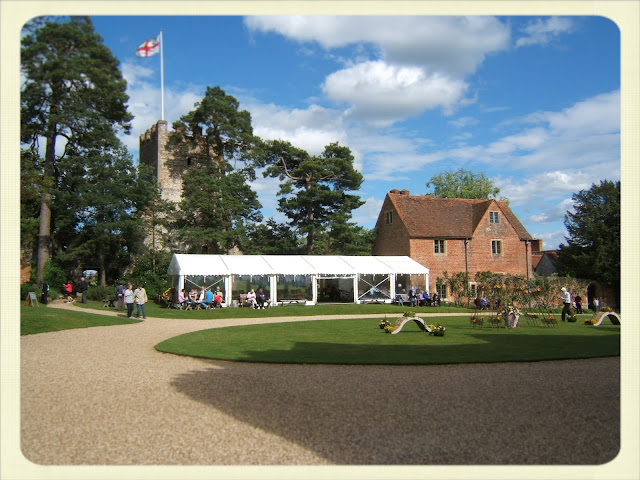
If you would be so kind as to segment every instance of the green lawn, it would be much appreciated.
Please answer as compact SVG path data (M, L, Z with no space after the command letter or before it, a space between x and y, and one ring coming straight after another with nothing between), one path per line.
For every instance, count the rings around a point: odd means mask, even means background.
M166 340L155 347L161 352L217 359L254 362L358 364L425 364L530 361L616 356L620 355L620 325L605 324L597 327L585 325L583 319L591 316L585 314L575 323L562 323L557 327L528 326L524 321L517 329L470 328L468 317L450 317L428 318L427 323L446 325L446 336L436 337L420 331L416 323L410 322L397 335L386 334L378 325L380 318L331 320L269 324L212 329L186 334Z
M53 308L49 308L44 306L34 307L30 307L20 306L20 331L21 335L25 335L79 328L83 328L99 326L121 325L126 324L139 323L139 320L116 317Z

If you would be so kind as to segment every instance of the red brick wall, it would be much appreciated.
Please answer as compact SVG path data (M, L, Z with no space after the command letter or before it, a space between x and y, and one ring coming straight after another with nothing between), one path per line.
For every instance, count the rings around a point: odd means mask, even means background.
M391 203L385 200L376 226L377 230L377 234L372 251L373 255L402 255L411 256L410 239L407 230L397 212ZM392 212L392 224L386 224L386 216L387 212Z

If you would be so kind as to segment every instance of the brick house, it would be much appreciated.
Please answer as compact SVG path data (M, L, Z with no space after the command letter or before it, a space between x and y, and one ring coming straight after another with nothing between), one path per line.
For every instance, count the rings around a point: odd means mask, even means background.
M535 239L530 235L505 202L494 200L480 200L449 198L438 198L411 194L406 190L399 191L394 189L385 198L376 226L377 234L372 251L372 255L406 255L430 269L429 282L429 292L436 292L436 280L446 272L452 275L459 272L468 272L472 290L476 272L486 271L523 276L529 279L532 275L532 253L541 251L542 241ZM449 293L444 285L439 293L442 299L448 298Z

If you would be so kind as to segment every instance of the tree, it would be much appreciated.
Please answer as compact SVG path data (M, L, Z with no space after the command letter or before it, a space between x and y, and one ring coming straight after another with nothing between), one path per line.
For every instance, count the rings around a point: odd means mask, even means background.
M425 195L441 198L455 198L478 199L497 199L502 200L508 203L508 199L502 197L498 197L500 191L499 187L494 186L492 181L486 177L483 173L476 174L471 171L462 168L454 172L449 171L434 175L426 184L427 189L433 186L433 191Z
M296 231L284 223L278 223L272 218L268 218L265 223L261 223L250 226L248 234L249 238L249 249L252 254L271 255L299 255L304 253L304 248Z
M21 141L24 148L40 155L40 142L44 141L43 178L40 204L37 255L37 278L42 280L45 263L51 258L52 250L51 223L51 203L57 192L58 180L65 173L59 160L70 155L81 161L83 153L91 149L114 147L117 143L116 133L120 130L129 133L131 116L127 110L126 84L118 67L119 63L95 32L89 17L75 17L66 22L46 22L24 30L29 32L22 38L21 61L21 70L24 80L21 92Z
M68 173L60 177L60 191L54 201L54 219L56 226L56 242L61 248L57 255L59 261L69 266L80 265L87 269L97 269L100 284L106 288L107 276L116 279L131 261L131 255L141 250L144 231L140 215L152 198L156 186L144 180L135 169L130 155L121 144L116 150L93 151L79 159L69 156L59 161L60 166Z
M316 254L332 255L370 255L371 253L375 236L373 231L360 226L350 221L351 215L341 210L336 210L328 221L328 226L318 237L315 243L315 250Z
M260 207L256 194L247 183L255 179L255 171L249 160L257 139L253 134L249 111L239 109L239 102L232 96L228 95L219 87L207 87L204 98L195 104L196 108L174 123L167 147L173 156L173 174L182 176L183 191L180 206L180 218L176 225L180 230L180 236L190 250L214 252L231 252L236 248L241 248L247 240L247 228L250 223L261 220Z
M183 196L179 205L183 216L179 222L181 238L197 252L218 253L231 253L236 247L242 250L248 241L247 230L251 223L261 221L260 204L256 194L250 187L240 172L230 172L221 176L219 167L210 165L201 169L195 174L183 178Z
M565 216L565 225L569 234L566 238L567 244L561 244L558 252L559 262L559 275L571 275L579 278L594 279L615 286L619 294L620 280L620 245L621 231L620 202L621 198L620 187L620 182L604 180L599 185L593 184L589 190L583 190L572 196L574 212L568 212Z
M256 162L258 166L265 167L263 176L278 177L281 182L278 194L283 197L279 199L279 211L285 214L290 220L289 224L306 236L306 254L314 254L314 237L325 230L334 216L334 212L340 211L349 216L351 211L363 204L359 197L346 192L359 189L363 179L362 175L353 166L353 157L349 148L336 143L328 144L319 156L311 156L305 151L295 147L287 141L275 140L262 143Z

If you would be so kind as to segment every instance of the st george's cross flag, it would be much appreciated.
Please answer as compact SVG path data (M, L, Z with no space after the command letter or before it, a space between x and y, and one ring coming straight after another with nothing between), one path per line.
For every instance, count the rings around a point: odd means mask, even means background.
M160 49L160 36L157 36L146 41L141 45L137 49L136 56L139 58L143 58L151 56L159 53Z

